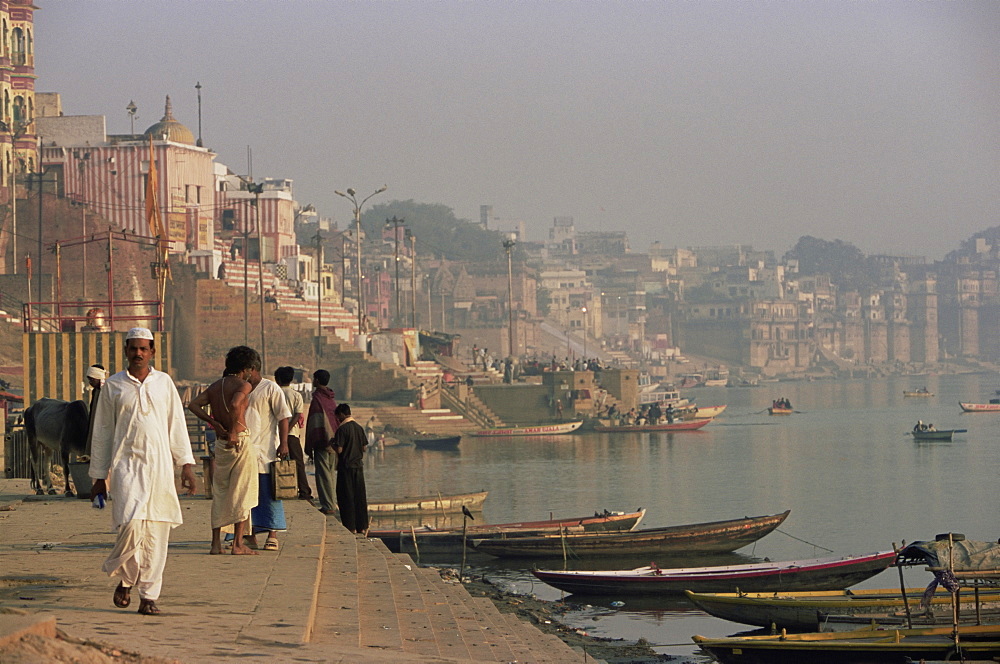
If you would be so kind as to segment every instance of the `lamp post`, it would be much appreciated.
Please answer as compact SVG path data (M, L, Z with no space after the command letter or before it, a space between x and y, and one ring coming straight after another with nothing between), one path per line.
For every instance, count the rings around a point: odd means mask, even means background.
M264 298L263 273L263 248L260 205L260 199L264 186L260 183L248 183L248 191L254 194L255 198L254 202L256 222L256 232L258 243L258 294L260 317L260 332L262 372L266 370L267 364L265 333Z
M399 252L399 228L405 221L394 216L386 221L386 227L393 225L394 243L394 253L395 273L394 284L395 306L395 312L391 322L393 327L402 327L404 324L404 317L401 310L400 300L399 277L399 265L400 261Z
M587 307L583 306L581 310L583 314L583 359L585 363L587 359Z
M415 329L417 328L416 311L416 260L415 245L416 239L414 235L408 233L411 246L411 326Z
M138 108L134 102L134 100L130 100L130 101L126 108L128 114L130 118L130 134L134 136L134 122ZM199 94L200 97L200 91Z
M356 275L357 279L358 311L358 334L362 335L363 307L363 295L361 279L362 278L361 255L361 210L364 203L374 196L387 190L387 185L384 185L359 202L356 197L356 191L352 188L348 188L346 192L335 191L336 194L347 199L352 203L357 236L356 238L357 244L357 264Z
M317 231L314 237L316 244L316 264L317 272L316 276L317 286L317 338L316 353L319 358L322 354L322 275L323 253L322 236L317 223Z
M502 241L507 257L508 287L508 303L509 345L509 357L515 357L514 350L514 328L513 319L514 321L512 294L512 273L511 252L516 243L512 236Z

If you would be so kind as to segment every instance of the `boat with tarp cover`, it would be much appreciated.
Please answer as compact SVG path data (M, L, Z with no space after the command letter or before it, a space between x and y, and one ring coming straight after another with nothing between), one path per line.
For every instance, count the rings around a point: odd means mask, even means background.
M783 630L780 635L731 637L719 639L695 636L693 641L723 664L789 664L803 662L822 664L851 664L875 662L890 664L906 664L919 661L994 661L1000 657L1000 624L961 624L959 591L963 585L976 589L976 618L981 619L980 585L995 584L1000 577L1000 544L995 542L967 541L963 534L945 533L930 541L915 542L902 548L895 559L902 580L902 567L920 565L935 574L925 593L933 593L940 584L949 589L952 599L952 623L945 626L890 628L875 622L864 628L849 631L813 632L790 634ZM905 616L909 622L917 607L911 608L906 594L902 591Z

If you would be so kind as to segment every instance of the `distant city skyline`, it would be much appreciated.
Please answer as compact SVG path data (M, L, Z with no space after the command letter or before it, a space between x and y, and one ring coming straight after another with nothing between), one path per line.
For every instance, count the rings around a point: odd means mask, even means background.
M252 150L254 176L291 178L297 200L346 225L351 209L333 190L354 187L362 197L386 183L390 189L372 202L409 199L452 207L458 217L478 222L480 205L490 205L506 228L523 220L529 240L545 239L555 217L572 216L579 231L626 230L634 251L646 251L655 240L667 247L746 244L782 255L803 235L848 241L867 253L896 253L940 258L974 233L1000 224L1000 45L1000 3L522 2L362 2L174 0L169 3L39 0L35 18L36 90L60 93L66 115L106 115L108 133L129 133L128 103L135 100L137 133L161 119L166 94L172 98L175 117L198 135L197 82L202 86L202 135L221 163L246 174L248 147Z

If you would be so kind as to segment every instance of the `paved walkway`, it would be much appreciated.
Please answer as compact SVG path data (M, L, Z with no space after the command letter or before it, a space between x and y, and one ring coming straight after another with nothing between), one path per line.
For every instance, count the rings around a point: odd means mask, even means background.
M285 501L289 529L278 552L260 551L258 556L208 556L210 503L201 496L181 499L185 523L173 531L158 616L137 615L138 598L133 592L132 607L118 610L110 600L116 583L99 570L113 542L109 512L93 509L87 499L30 496L27 480L0 479L0 640L23 626L24 617L1 613L7 607L39 613L42 622L54 615L58 628L75 637L98 641L142 654L172 658L187 663L255 658L270 662L575 662L594 661L511 614L501 614L487 598L474 598L461 586L442 581L435 570L418 567L408 556L389 553L379 540L359 539L302 501Z

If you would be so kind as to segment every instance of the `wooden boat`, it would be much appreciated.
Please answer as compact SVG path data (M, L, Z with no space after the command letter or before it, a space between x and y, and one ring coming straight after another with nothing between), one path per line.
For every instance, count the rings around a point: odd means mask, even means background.
M454 450L458 448L461 438L460 434L459 436L438 437L418 437L413 439L413 443L417 448L432 450Z
M638 530L621 533L584 533L554 534L506 539L472 540L471 544L477 551L498 557L529 558L560 558L564 551L576 557L597 557L629 555L668 555L698 553L723 553L730 552L756 541L774 530L787 518L789 510L780 514L723 521Z
M728 592L738 589L779 591L812 588L819 590L843 589L872 577L890 566L895 558L895 551L886 551L858 556L831 557L781 562L762 562L737 565L662 569L654 565L628 570L598 571L577 571L533 570L534 575L545 583L570 593L605 595L646 595L679 594L689 590L704 592Z
M964 412L974 413L989 412L1000 412L1000 400L992 399L986 404L963 402L958 402Z
M935 395L924 388L919 390L911 391L903 390L903 397L932 397Z
M892 618L899 619L905 612L904 600L900 589L864 589L840 591L776 592L742 592L742 585L739 593L711 593L685 592L689 601L703 611L713 616L734 622L762 627L775 626L792 630L818 630L831 617L852 617L861 620L881 622ZM932 598L927 608L931 614L950 622L952 615L950 592L940 588ZM981 589L979 596L982 608L990 610L1000 608L1000 590ZM907 588L906 593L912 616L916 617L918 604L925 588ZM962 594L960 604L960 613L975 615L975 598L968 594Z
M794 409L790 408L776 407L773 406L768 408L769 415L789 415L793 413Z
M712 419L721 414L727 407L727 405L720 405L701 407L692 404L686 408L679 410L680 419L686 420L703 419L707 418Z
M512 427L506 428L481 430L470 433L469 435L480 437L493 436L524 436L547 435L558 435L570 433L578 429L582 425L582 421L577 421L544 425L524 427Z
M644 517L645 509L633 512L612 512L596 513L591 516L497 524L466 524L466 539L486 539L492 537L509 537L556 533L565 530L572 532L602 532L611 531L620 532L634 530ZM425 526L417 526L412 528L369 530L369 536L380 538L391 552L398 553L449 553L460 551L463 545L462 526L439 529Z
M857 664L861 663L900 664L922 661L989 661L1000 655L1000 625L966 625L955 627L949 625L941 627L885 630L877 627L841 632L822 632L719 638L693 637L694 642L723 664L802 664ZM953 629L957 632L962 657L957 656Z
M950 430L914 430L910 432L915 440L951 441L954 433L966 433L968 429L952 429Z
M594 430L598 432L617 433L669 432L682 431L690 431L699 429L711 422L712 418L704 418L693 420L681 420L666 424L622 425L618 426L602 425L595 425Z
M481 511L489 491L482 491L473 493L414 497L405 497L394 501L368 504L368 512L374 514L429 512L434 513L460 513L463 506L472 511Z

